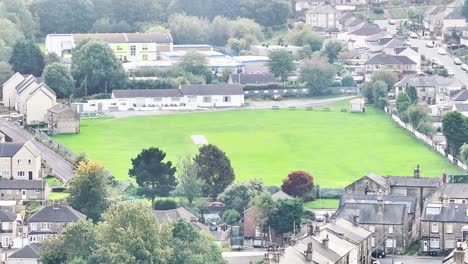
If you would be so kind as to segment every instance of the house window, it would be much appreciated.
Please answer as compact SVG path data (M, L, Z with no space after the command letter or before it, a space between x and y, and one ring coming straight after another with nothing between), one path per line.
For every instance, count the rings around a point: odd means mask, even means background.
M13 194L12 193L12 190L8 190L5 192L9 195Z
M18 159L17 162L17 164L22 164L22 160L20 159Z
M2 222L2 230L6 230L10 229L10 225L9 222Z
M117 48L118 51L122 51L122 46L118 45Z
M132 45L131 47L130 45L130 56L135 56L136 54L136 46Z
M229 96L224 96L223 98L223 102L231 102L231 97Z
M18 177L24 177L25 176L25 172L23 171L18 171L17 173Z
M455 240L445 240L445 249L451 249L455 248Z
M148 61L148 55L147 54L143 54L142 56L142 60L144 61Z
M396 240L394 239L386 239L386 242L385 243L387 248L391 248L396 246Z
M5 158L3 159L4 163L5 164L9 164L9 158Z
M438 223L432 223L431 226L431 232L433 233L437 233L439 232L438 227L439 227Z
M32 160L30 158L28 161L28 165L31 165L32 164Z
M455 203L455 200L454 199L450 199L449 202L450 203Z
M143 44L142 46L142 50L147 51L148 49L148 45L147 44Z
M31 230L37 230L37 223L30 223L30 226Z
M426 210L426 214L431 215L439 215L440 213L440 207L427 207Z
M453 224L451 223L447 223L446 226L446 233L448 234L452 234L453 232Z
M9 171L5 170L3 171L2 172L2 177L9 177L10 175Z
M49 230L50 228L50 227L49 223L43 223L42 226L43 228L41 229L44 229Z
M389 226L388 228L388 232L389 234L393 234L393 226Z
M371 237L371 247L375 247L375 237Z
M162 97L157 97L152 99L154 100L152 101L157 102L161 102L162 101Z
M211 97L209 96L204 96L203 98L203 102L206 103L211 103Z
M434 248L438 249L440 247L439 242L439 238L431 238L430 241L430 248Z
M180 97L172 97L171 100L173 102L179 102L180 101Z

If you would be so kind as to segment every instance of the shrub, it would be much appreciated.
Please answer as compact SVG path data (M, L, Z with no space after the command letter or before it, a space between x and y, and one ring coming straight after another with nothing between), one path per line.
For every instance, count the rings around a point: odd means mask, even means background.
M274 90L283 89L283 87L281 84L273 83L272 84L254 85L245 85L243 88L244 91L257 90Z
M282 185L281 188L284 192L288 194L296 197L297 196L302 197L313 189L314 184L313 183L313 177L308 173L304 171L293 171L288 175L287 179L284 180Z
M317 188L317 197L321 199L339 199L344 191L344 189L342 188Z
M374 14L383 14L384 13L384 9L382 8L374 8L373 10Z
M158 200L155 200L154 205L154 209L157 210L167 210L176 209L178 206L177 202L173 199L162 199Z
M234 210L229 210L225 212L224 213L222 217L223 222L229 225L234 225L239 224L240 217L240 213Z

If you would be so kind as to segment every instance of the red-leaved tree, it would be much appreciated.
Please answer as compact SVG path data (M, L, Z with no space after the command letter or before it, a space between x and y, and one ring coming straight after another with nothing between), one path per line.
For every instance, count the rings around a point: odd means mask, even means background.
M292 196L297 197L302 197L312 190L314 186L313 181L313 177L308 173L304 171L294 171L289 174L287 179L284 180L282 185L281 188L284 192Z

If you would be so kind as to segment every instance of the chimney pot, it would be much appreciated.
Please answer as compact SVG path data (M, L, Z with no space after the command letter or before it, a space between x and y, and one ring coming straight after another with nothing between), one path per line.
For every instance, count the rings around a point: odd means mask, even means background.
M415 179L419 179L420 177L420 166L419 163L414 171L414 177Z
M359 216L358 215L354 215L353 218L353 224L354 226L358 226L359 224Z
M307 248L305 252L304 252L306 260L311 262L313 258L312 259L313 250L313 246L312 242L310 242L307 244Z
M447 184L448 182L448 176L446 172L444 174L443 172L442 178L442 182L443 184Z
M322 241L323 246L328 249L329 243L329 241L328 234Z
M462 248L461 249L460 247L455 250L454 255L455 264L464 264L465 262L465 253Z

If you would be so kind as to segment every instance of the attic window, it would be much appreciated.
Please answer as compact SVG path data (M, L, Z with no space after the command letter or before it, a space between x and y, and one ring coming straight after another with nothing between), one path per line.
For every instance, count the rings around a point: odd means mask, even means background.
M442 208L438 207L427 207L426 212L427 215L439 215L440 213L440 209Z

